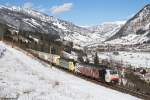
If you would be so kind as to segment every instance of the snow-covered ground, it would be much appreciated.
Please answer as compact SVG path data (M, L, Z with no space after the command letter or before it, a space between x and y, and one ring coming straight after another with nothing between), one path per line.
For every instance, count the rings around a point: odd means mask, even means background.
M141 43L142 43L149 40L150 39L146 36L147 34L147 33L143 35L130 34L126 36L119 38L106 42L106 43L111 44L117 44L130 45Z
M146 52L119 52L119 55L115 55L111 52L102 52L104 53L99 53L99 57L103 59L113 59L113 60L121 62L126 65L131 65L135 67L145 67L150 68L150 53Z
M14 98L18 97L18 99L16 100L121 100L139 100L138 98L113 90L97 85L76 77L67 73L61 71L53 67L52 68L48 65L37 60L34 57L28 56L21 50L15 49L1 42L0 43L0 51L4 51L3 49L7 48L3 55L0 59L0 98Z

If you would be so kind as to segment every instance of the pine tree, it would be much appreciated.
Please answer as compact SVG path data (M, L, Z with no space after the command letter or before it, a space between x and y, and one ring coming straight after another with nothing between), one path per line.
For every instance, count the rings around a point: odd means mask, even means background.
M94 60L94 64L97 65L99 64L99 58L97 54L97 51L95 54Z
M86 63L89 64L89 62L90 62L88 58L86 58Z
M78 61L80 62L84 62L83 57L80 55L78 55Z

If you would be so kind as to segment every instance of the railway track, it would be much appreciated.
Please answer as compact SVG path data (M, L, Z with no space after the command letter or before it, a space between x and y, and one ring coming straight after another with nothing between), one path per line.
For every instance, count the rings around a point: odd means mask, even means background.
M103 82L105 81L97 80L81 75L82 74L77 74L75 75L85 80L89 81L98 85L102 86L115 90L119 91L123 93L129 94L136 97L146 100L150 100L150 95L147 95L143 93L141 93L131 89L118 85L113 85Z
M117 87L115 88L120 90L119 91L130 94L139 98L146 100L150 100L150 95L147 95L143 93L139 92L135 90L130 89L125 87L119 86L118 85L114 87Z
M83 75L78 73L74 73L70 71L68 71L68 70L61 67L55 66L53 67L56 67L57 69L61 69L59 70L64 71L68 73L76 76L90 82L94 83L98 85L103 86L107 88L108 88L124 93L129 94L136 97L146 100L150 100L150 95L143 93L140 92L135 90L130 89L126 87L124 87L121 85L114 85L106 83L105 82L101 80L97 80ZM30 53L35 57L36 57L41 60L49 64L51 64L49 62L40 58L36 55L29 51L26 51Z
M102 86L115 90L119 91L123 93L129 94L136 97L146 100L150 100L150 95L147 95L143 93L141 93L137 91L124 87L120 85L113 85L103 82L105 81L97 80L81 75L82 74L75 74L76 76L85 80L89 81L98 85Z
M58 69L59 69L68 73L76 76L90 82L94 83L98 85L103 86L107 88L113 89L114 90L119 91L123 93L126 93L139 98L146 100L150 100L150 95L148 95L144 93L139 92L134 90L128 89L130 88L123 87L119 85L112 85L108 84L103 81L94 79L89 77L87 77L78 73L74 73L67 70L63 68L57 66L53 66L56 67ZM40 58L35 54L34 54L28 50L24 48L25 49L21 48L24 50L28 53L29 53L36 58L37 58L41 61L46 62L47 64L51 64L49 62ZM18 47L17 44L16 46Z

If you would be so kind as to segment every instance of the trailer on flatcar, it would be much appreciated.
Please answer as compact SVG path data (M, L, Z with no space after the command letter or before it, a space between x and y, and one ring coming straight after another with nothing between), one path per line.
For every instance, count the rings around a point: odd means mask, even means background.
M60 57L59 55L51 54L43 52L30 49L28 51L39 57L41 59L49 62L54 65L59 65L59 61Z

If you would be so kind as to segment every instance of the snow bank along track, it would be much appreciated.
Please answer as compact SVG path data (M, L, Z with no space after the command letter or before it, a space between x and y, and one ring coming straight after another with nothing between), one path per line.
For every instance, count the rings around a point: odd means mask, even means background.
M130 89L130 88L125 87L121 85L113 84L109 84L101 80L97 80L90 77L85 76L79 73L74 73L70 71L68 71L68 70L58 66L54 65L54 67L55 67L70 74L74 75L87 81L89 81L102 86L115 90L125 93L132 95L145 100L150 100L150 95L148 94L142 93L138 91ZM42 61L46 62L46 63L50 64L51 63L47 61L38 57L38 55L34 54L31 52L27 50L25 50L31 54L35 57L41 60Z

